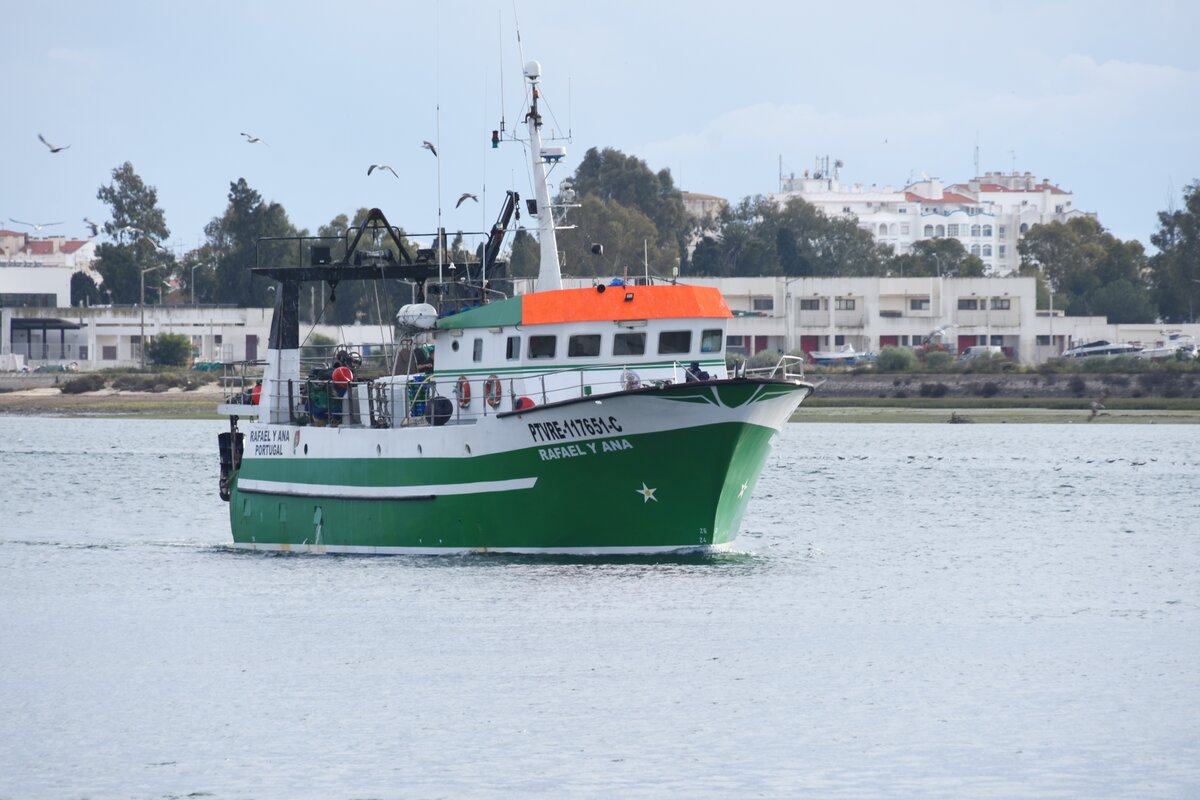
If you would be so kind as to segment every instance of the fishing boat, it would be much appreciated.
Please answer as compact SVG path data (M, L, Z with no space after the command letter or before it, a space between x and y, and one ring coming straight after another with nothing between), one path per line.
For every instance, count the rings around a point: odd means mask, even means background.
M814 386L803 379L801 359L785 358L768 371L729 371L725 359L725 334L731 313L717 289L675 283L627 285L620 279L563 289L547 175L565 154L563 147L542 147L538 101L540 65L531 61L524 70L529 86L528 136L540 246L537 291L508 296L503 265L495 256L520 198L510 191L475 263L457 263L449 281L440 231L432 248L417 248L376 209L339 244L308 237L260 243L257 273L277 282L267 355L260 374L235 373L220 409L230 427L220 435L220 496L228 501L233 541L236 548L323 553L412 554L483 552L613 554L716 550L730 548L776 435ZM379 283L407 281L412 295L395 316L396 347L385 370L347 347L313 365L300 337L301 286L315 284L330 292L352 280ZM277 251L273 263L260 263L264 253Z

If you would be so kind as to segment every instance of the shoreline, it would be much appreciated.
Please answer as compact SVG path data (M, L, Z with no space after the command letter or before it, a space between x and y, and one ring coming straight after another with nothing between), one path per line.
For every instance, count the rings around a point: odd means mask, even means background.
M1087 401L1079 401L1079 408L1013 407L1002 402L991 408L977 400L957 407L943 400L922 408L911 400L891 406L879 401L864 405L861 398L823 398L819 405L801 405L790 421L798 423L847 423L946 424L951 422L985 424L1200 424L1200 408L1168 409L1109 408L1093 416ZM225 419L215 411L223 396L216 387L205 386L189 391L174 389L163 392L145 392L106 390L72 395L63 394L56 388L40 388L0 393L0 416L113 417L142 417L160 419Z

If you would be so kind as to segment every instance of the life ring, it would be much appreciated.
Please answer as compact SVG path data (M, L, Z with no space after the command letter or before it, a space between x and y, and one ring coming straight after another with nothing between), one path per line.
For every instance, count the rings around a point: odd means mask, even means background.
M460 408L467 409L471 403L471 393L470 384L466 376L459 376L456 383L455 392Z
M492 374L486 380L484 386L486 402L494 409L500 406L502 394L502 389L500 380L497 375Z
M344 391L354 379L353 373L349 367L345 366L339 366L332 371L332 379L334 384L340 391Z

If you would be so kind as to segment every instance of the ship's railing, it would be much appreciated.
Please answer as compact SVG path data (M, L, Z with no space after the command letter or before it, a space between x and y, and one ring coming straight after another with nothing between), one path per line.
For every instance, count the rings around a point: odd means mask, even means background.
M265 361L257 360L224 363L220 385L222 390L223 402L229 404L257 404L254 398L254 388L262 379L265 367Z
M742 375L746 377L753 377L788 380L803 380L805 376L805 360L802 356L783 355L775 365L766 367L743 369Z

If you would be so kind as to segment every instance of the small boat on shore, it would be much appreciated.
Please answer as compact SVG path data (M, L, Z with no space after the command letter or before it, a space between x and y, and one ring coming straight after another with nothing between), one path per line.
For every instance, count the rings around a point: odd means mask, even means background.
M856 352L852 345L847 344L830 351L810 351L808 354L813 363L822 366L852 366L871 358L871 354Z
M1108 357L1126 355L1136 355L1142 352L1142 347L1136 344L1122 343L1113 343L1106 340L1097 340L1080 345L1076 345L1062 352L1061 358L1085 358L1097 356Z
M238 548L325 553L408 554L478 552L609 554L705 551L730 547L776 435L814 386L803 379L803 360L784 356L773 369L730 375L725 362L726 328L731 312L717 289L677 284L628 286L619 281L562 289L547 174L566 151L541 147L537 61L525 68L532 100L526 118L541 252L537 292L507 297L504 264L496 258L519 197L511 191L475 262L458 262L453 280L445 280L439 232L431 249L414 248L377 208L343 243L308 236L259 250L283 252L281 260L252 268L278 285L261 389L252 392L253 377L233 376L220 412L229 418L229 430L220 434L220 496L228 502L233 541ZM353 280L377 285L406 280L413 296L396 314L397 345L382 363L347 348L315 361L307 357L300 331L299 299L305 283L332 290Z

